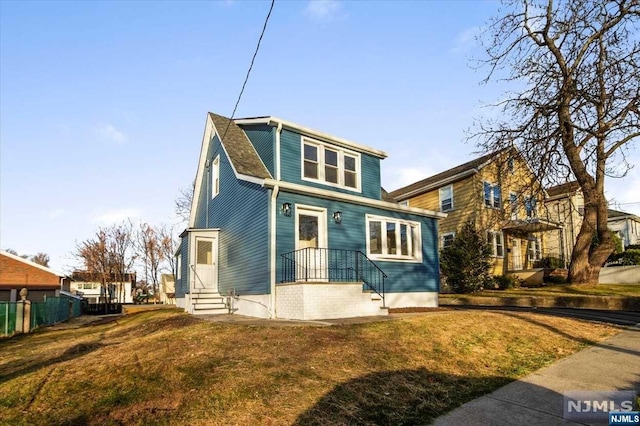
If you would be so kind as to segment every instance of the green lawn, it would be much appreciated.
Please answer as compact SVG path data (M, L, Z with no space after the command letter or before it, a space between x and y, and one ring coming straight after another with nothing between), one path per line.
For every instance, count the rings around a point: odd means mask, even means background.
M531 288L519 288L507 290L488 290L474 294L474 296L502 296L506 297L521 296L570 296L574 295L583 296L631 296L640 297L640 285L601 284L591 286L562 284L564 285L548 285L543 287Z
M157 425L424 424L465 402L618 332L617 327L538 315L532 313L440 311L407 316L397 320L365 324L324 327L305 326L271 327L206 322L173 309L130 314L115 321L73 328L55 327L29 335L0 340L0 425Z

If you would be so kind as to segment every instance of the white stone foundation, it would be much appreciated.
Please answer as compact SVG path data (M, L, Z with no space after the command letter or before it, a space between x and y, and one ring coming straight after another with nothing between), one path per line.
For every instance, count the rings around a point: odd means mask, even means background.
M311 283L306 282L302 283L294 283L280 284L276 286L276 318L303 320L314 320L343 318L364 316L387 315L388 311L381 308L382 300L373 300L372 293L363 292L362 283L339 283L317 282Z
M438 307L438 292L404 292L402 293L385 293L385 302L387 307L392 308L405 308L428 307Z

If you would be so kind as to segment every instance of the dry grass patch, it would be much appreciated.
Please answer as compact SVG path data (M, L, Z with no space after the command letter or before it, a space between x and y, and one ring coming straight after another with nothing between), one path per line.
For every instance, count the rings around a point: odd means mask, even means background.
M357 325L326 327L264 327L206 322L171 309L127 315L114 322L73 329L49 330L0 342L0 423L13 424L119 425L124 424L181 425L236 424L424 424L460 404L617 332L616 327L526 313L446 311L410 316L401 320Z

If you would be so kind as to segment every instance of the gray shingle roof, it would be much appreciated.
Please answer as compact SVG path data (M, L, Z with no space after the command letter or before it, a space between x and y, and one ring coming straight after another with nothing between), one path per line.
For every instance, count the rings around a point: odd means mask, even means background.
M505 149L490 153L460 165L437 174L422 180L396 190L391 192L390 195L400 202L405 195L418 191L423 188L427 189L429 187L440 182L457 175L477 168L510 148L505 148Z
M580 188L579 184L575 181L571 181L563 184L558 185L548 188L547 191L549 197L553 197L564 194L568 194L574 192Z
M255 149L242 129L230 119L210 112L209 114L221 139L224 135L223 145L236 171L240 174L254 177L264 179L272 177L257 153Z

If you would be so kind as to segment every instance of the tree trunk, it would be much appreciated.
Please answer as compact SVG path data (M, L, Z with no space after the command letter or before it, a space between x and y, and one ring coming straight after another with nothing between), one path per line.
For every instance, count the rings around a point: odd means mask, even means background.
M585 204L585 208L582 225L576 239L568 274L568 281L573 284L598 285L600 269L614 249L614 243L607 225L607 206L606 199L596 190L588 190L583 192ZM594 245L594 235L598 242Z

